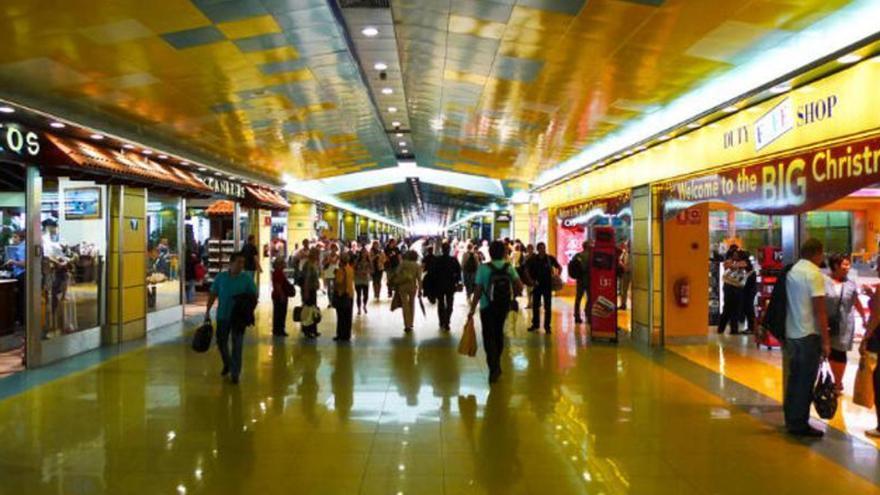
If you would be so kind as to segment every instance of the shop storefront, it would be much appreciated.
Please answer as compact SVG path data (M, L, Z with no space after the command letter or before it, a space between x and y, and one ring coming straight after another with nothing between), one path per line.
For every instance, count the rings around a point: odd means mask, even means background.
M126 150L111 150L81 140L27 130L13 123L2 123L6 142L0 155L3 163L0 183L0 239L3 270L0 274L0 296L11 303L0 333L0 354L14 359L0 359L8 370L39 366L106 344L122 341L146 331L147 284L156 279L155 267L171 279L179 268L179 254L174 247L179 234L156 226L153 249L148 248L147 187L155 188L169 204L180 204L182 197L207 194L207 187L187 171L153 162ZM172 287L170 299L163 298L163 304L179 306L179 281L176 290ZM145 252L162 253L145 268L143 261Z

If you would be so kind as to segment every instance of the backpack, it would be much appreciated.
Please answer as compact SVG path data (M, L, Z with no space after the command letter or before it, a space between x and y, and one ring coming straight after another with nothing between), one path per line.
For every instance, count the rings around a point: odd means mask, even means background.
M787 311L787 302L786 279L793 265L789 264L783 270L774 287L761 325L768 330L779 342L785 341L785 326Z
M476 272L479 266L479 263L477 259L475 254L471 252L465 254L465 257L463 269L465 272L470 273Z
M567 268L569 278L573 280L579 280L583 277L584 273L583 267L580 255L575 255L570 261Z
M503 314L509 311L513 297L513 286L509 271L509 264L505 263L501 268L497 268L490 262L489 267L491 271L488 286L488 291L487 295L490 303L490 308Z

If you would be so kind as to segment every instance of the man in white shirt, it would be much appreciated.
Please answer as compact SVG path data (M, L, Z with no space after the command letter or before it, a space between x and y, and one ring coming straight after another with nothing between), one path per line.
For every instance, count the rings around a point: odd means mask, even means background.
M823 436L823 432L809 425L810 408L812 400L812 391L822 358L830 355L830 339L825 302L825 291L824 276L819 269L824 257L822 243L815 239L808 239L801 247L801 258L790 270L786 279L786 311L784 352L788 363L788 378L786 384L783 403L786 429L791 435L818 438Z

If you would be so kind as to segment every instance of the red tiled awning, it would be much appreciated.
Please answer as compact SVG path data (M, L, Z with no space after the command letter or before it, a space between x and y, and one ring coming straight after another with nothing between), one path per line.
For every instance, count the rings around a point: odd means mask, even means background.
M206 210L206 214L210 216L232 216L234 213L234 203L229 200L218 200L211 204Z
M290 208L290 204L284 196L273 190L266 188L251 186L246 186L246 194L245 203L251 206L264 209L273 210L286 211Z
M192 173L176 167L160 164L135 153L108 149L81 140L46 134L48 140L52 145L44 154L44 165L63 170L79 175L86 175L98 180L112 180L134 184L152 189L168 189L185 196L210 197L214 192Z

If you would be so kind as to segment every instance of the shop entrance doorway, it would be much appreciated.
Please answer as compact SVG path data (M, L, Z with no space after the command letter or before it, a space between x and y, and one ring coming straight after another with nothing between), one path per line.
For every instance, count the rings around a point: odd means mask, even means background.
M24 370L26 357L27 300L26 293L27 252L26 243L26 179L25 168L19 165L0 162L0 307L5 308L0 313L0 377Z

